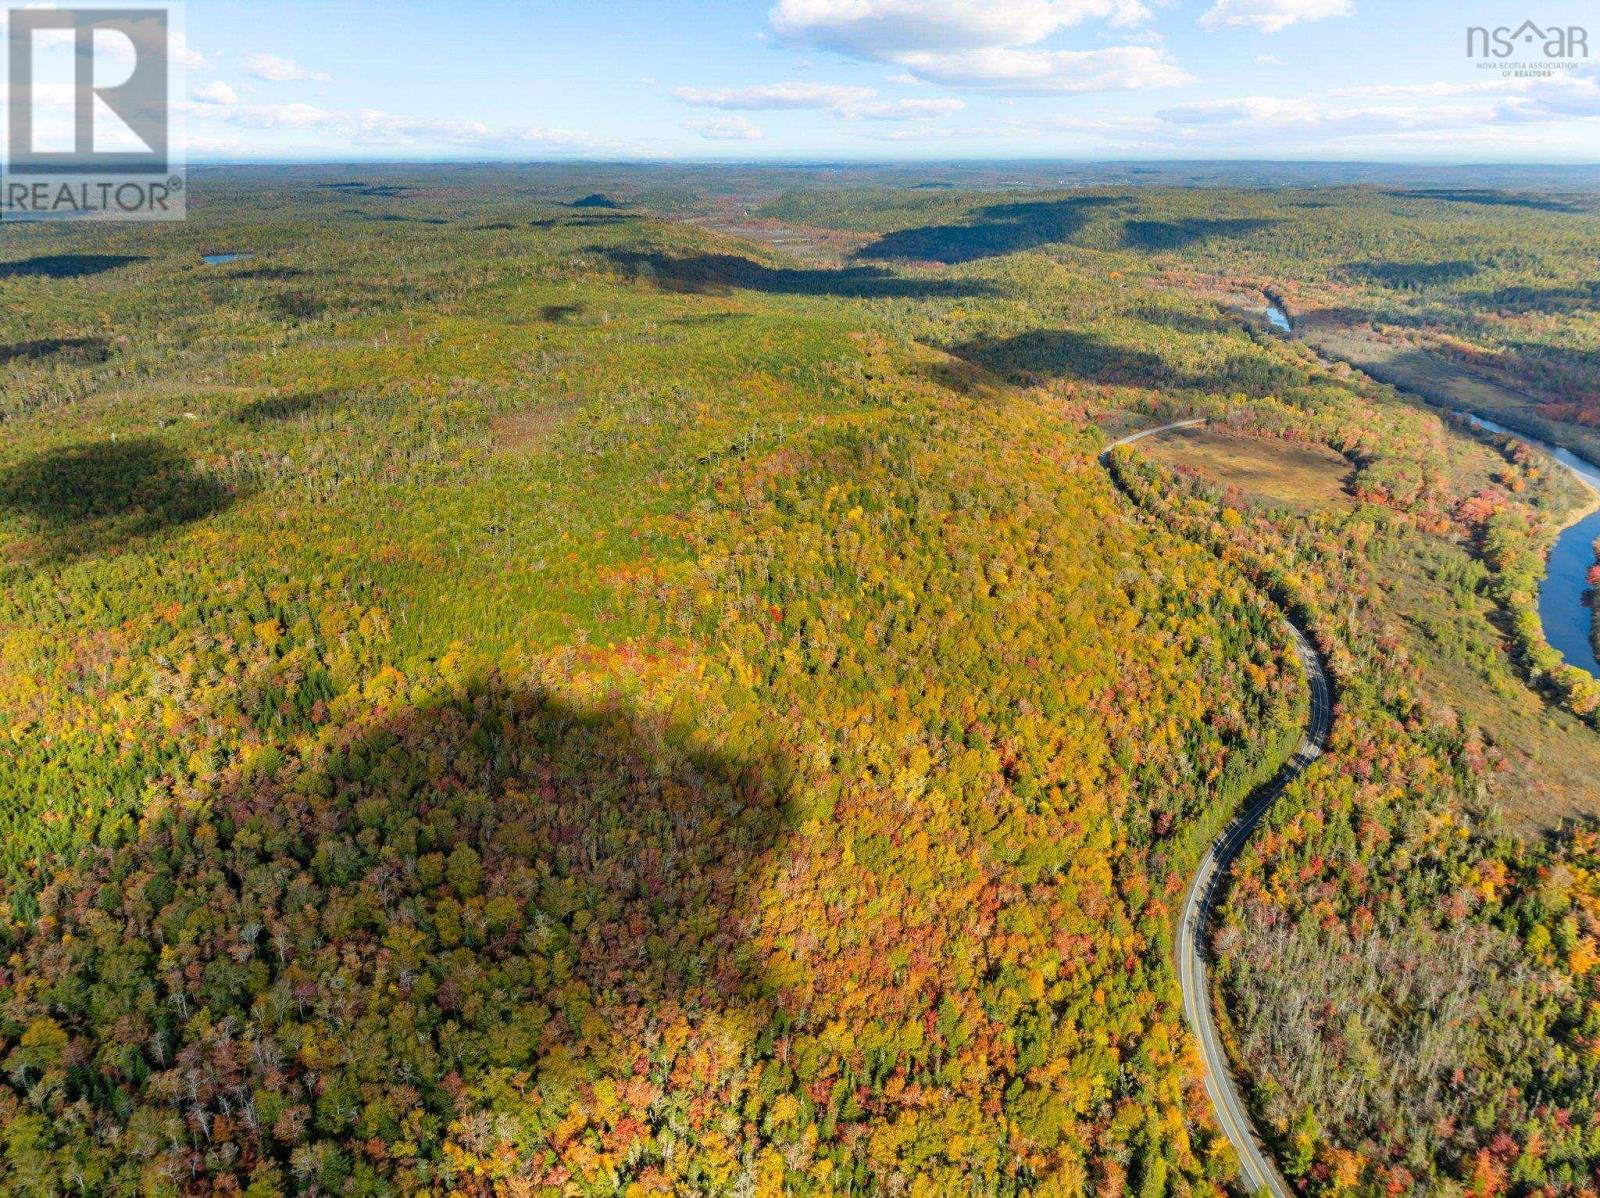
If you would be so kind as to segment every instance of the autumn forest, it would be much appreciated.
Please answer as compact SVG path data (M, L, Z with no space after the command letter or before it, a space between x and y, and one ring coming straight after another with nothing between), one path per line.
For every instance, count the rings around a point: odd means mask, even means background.
M1554 641L1546 555L1600 500L1550 449L1600 463L1600 192L1577 180L1109 179L1054 170L377 166L195 168L183 224L6 226L0 256L0 1193L23 1195L1231 1195L1248 1184L1239 1144L1207 1086L1220 1065L1278 1182L1297 1195L1600 1195L1600 678ZM1197 929L1183 921L1192 878L1262 795ZM1215 1045L1185 1017L1184 937L1195 936ZM1599 648L1587 599L1574 594L1559 618ZM1308 745L1319 679L1332 697L1325 736Z

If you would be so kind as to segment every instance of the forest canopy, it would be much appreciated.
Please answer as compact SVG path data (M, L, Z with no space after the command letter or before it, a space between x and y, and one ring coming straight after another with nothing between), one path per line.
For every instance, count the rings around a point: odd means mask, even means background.
M1541 557L1582 494L1546 462L1348 364L1333 334L1535 389L1520 415L1575 449L1587 446L1583 357L1599 326L1580 254L1600 238L1600 208L1579 194L1542 207L1382 187L993 189L866 173L815 187L781 171L386 167L199 173L187 223L164 228L60 226L0 238L0 910L0 1189L21 1194L1230 1193L1239 1164L1212 1111L1172 962L1177 910L1206 844L1302 741L1308 690L1284 617L1309 631L1336 684L1333 734L1246 847L1209 944L1229 1051L1269 1150L1298 1193L1594 1194L1600 1165L1600 870L1594 828L1600 686L1552 663L1533 604ZM1181 417L1209 419L1208 440L1100 452L1114 436ZM1324 322L1285 339L1263 320L1264 288Z

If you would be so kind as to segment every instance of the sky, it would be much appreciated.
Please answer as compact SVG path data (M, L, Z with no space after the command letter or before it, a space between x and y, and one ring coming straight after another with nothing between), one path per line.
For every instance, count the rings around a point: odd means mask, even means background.
M602 0L318 0L284 3L191 0L185 7L183 110L189 160L520 159L831 160L1057 158L1289 159L1458 162L1600 162L1600 5L1584 0L1168 0ZM1527 19L1541 30L1579 28L1596 56L1571 53L1549 66L1548 46L1519 43L1508 58L1468 53L1469 26L1518 28Z

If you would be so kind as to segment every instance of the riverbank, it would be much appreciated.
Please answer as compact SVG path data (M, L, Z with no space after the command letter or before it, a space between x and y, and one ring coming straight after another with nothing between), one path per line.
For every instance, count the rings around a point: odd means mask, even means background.
M1586 488L1592 500L1571 512L1546 557L1544 575L1539 585L1536 609L1544 643L1558 656L1560 664L1600 680L1600 629L1596 628L1588 578L1596 563L1597 543L1600 539L1600 467L1570 451L1473 411L1472 396L1419 390L1395 378L1373 373L1381 381L1413 393L1426 402L1460 415L1481 431L1514 438L1554 459ZM1302 341L1327 361L1341 361L1372 374L1372 364L1352 359L1331 350L1327 343L1293 316L1283 298L1271 290L1263 290L1268 322L1277 330ZM1535 667L1542 668L1540 646L1521 629L1513 629L1520 640L1534 642L1520 646ZM1570 698L1571 686L1561 686L1557 684ZM1443 385L1435 375L1435 386Z
M1561 531L1548 556L1545 575L1538 594L1538 610L1546 641L1559 653L1565 663L1600 679L1600 660L1589 576L1596 563L1597 543L1600 539L1600 469L1569 451L1528 436L1473 413L1463 413L1474 426L1494 434L1513 437L1555 459L1587 488L1591 501L1576 511L1574 520Z

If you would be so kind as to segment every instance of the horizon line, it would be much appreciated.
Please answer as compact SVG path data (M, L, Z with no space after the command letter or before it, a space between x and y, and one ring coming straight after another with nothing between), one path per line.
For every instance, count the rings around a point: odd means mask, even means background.
M1395 167L1491 167L1521 169L1600 169L1600 157L1582 160L1413 158L1183 157L1036 156L1014 157L836 157L799 155L744 158L732 157L565 156L557 157L484 157L480 156L350 157L331 155L295 157L258 156L190 159L186 167L365 165L548 166L921 166L970 167L988 165L1181 165Z

